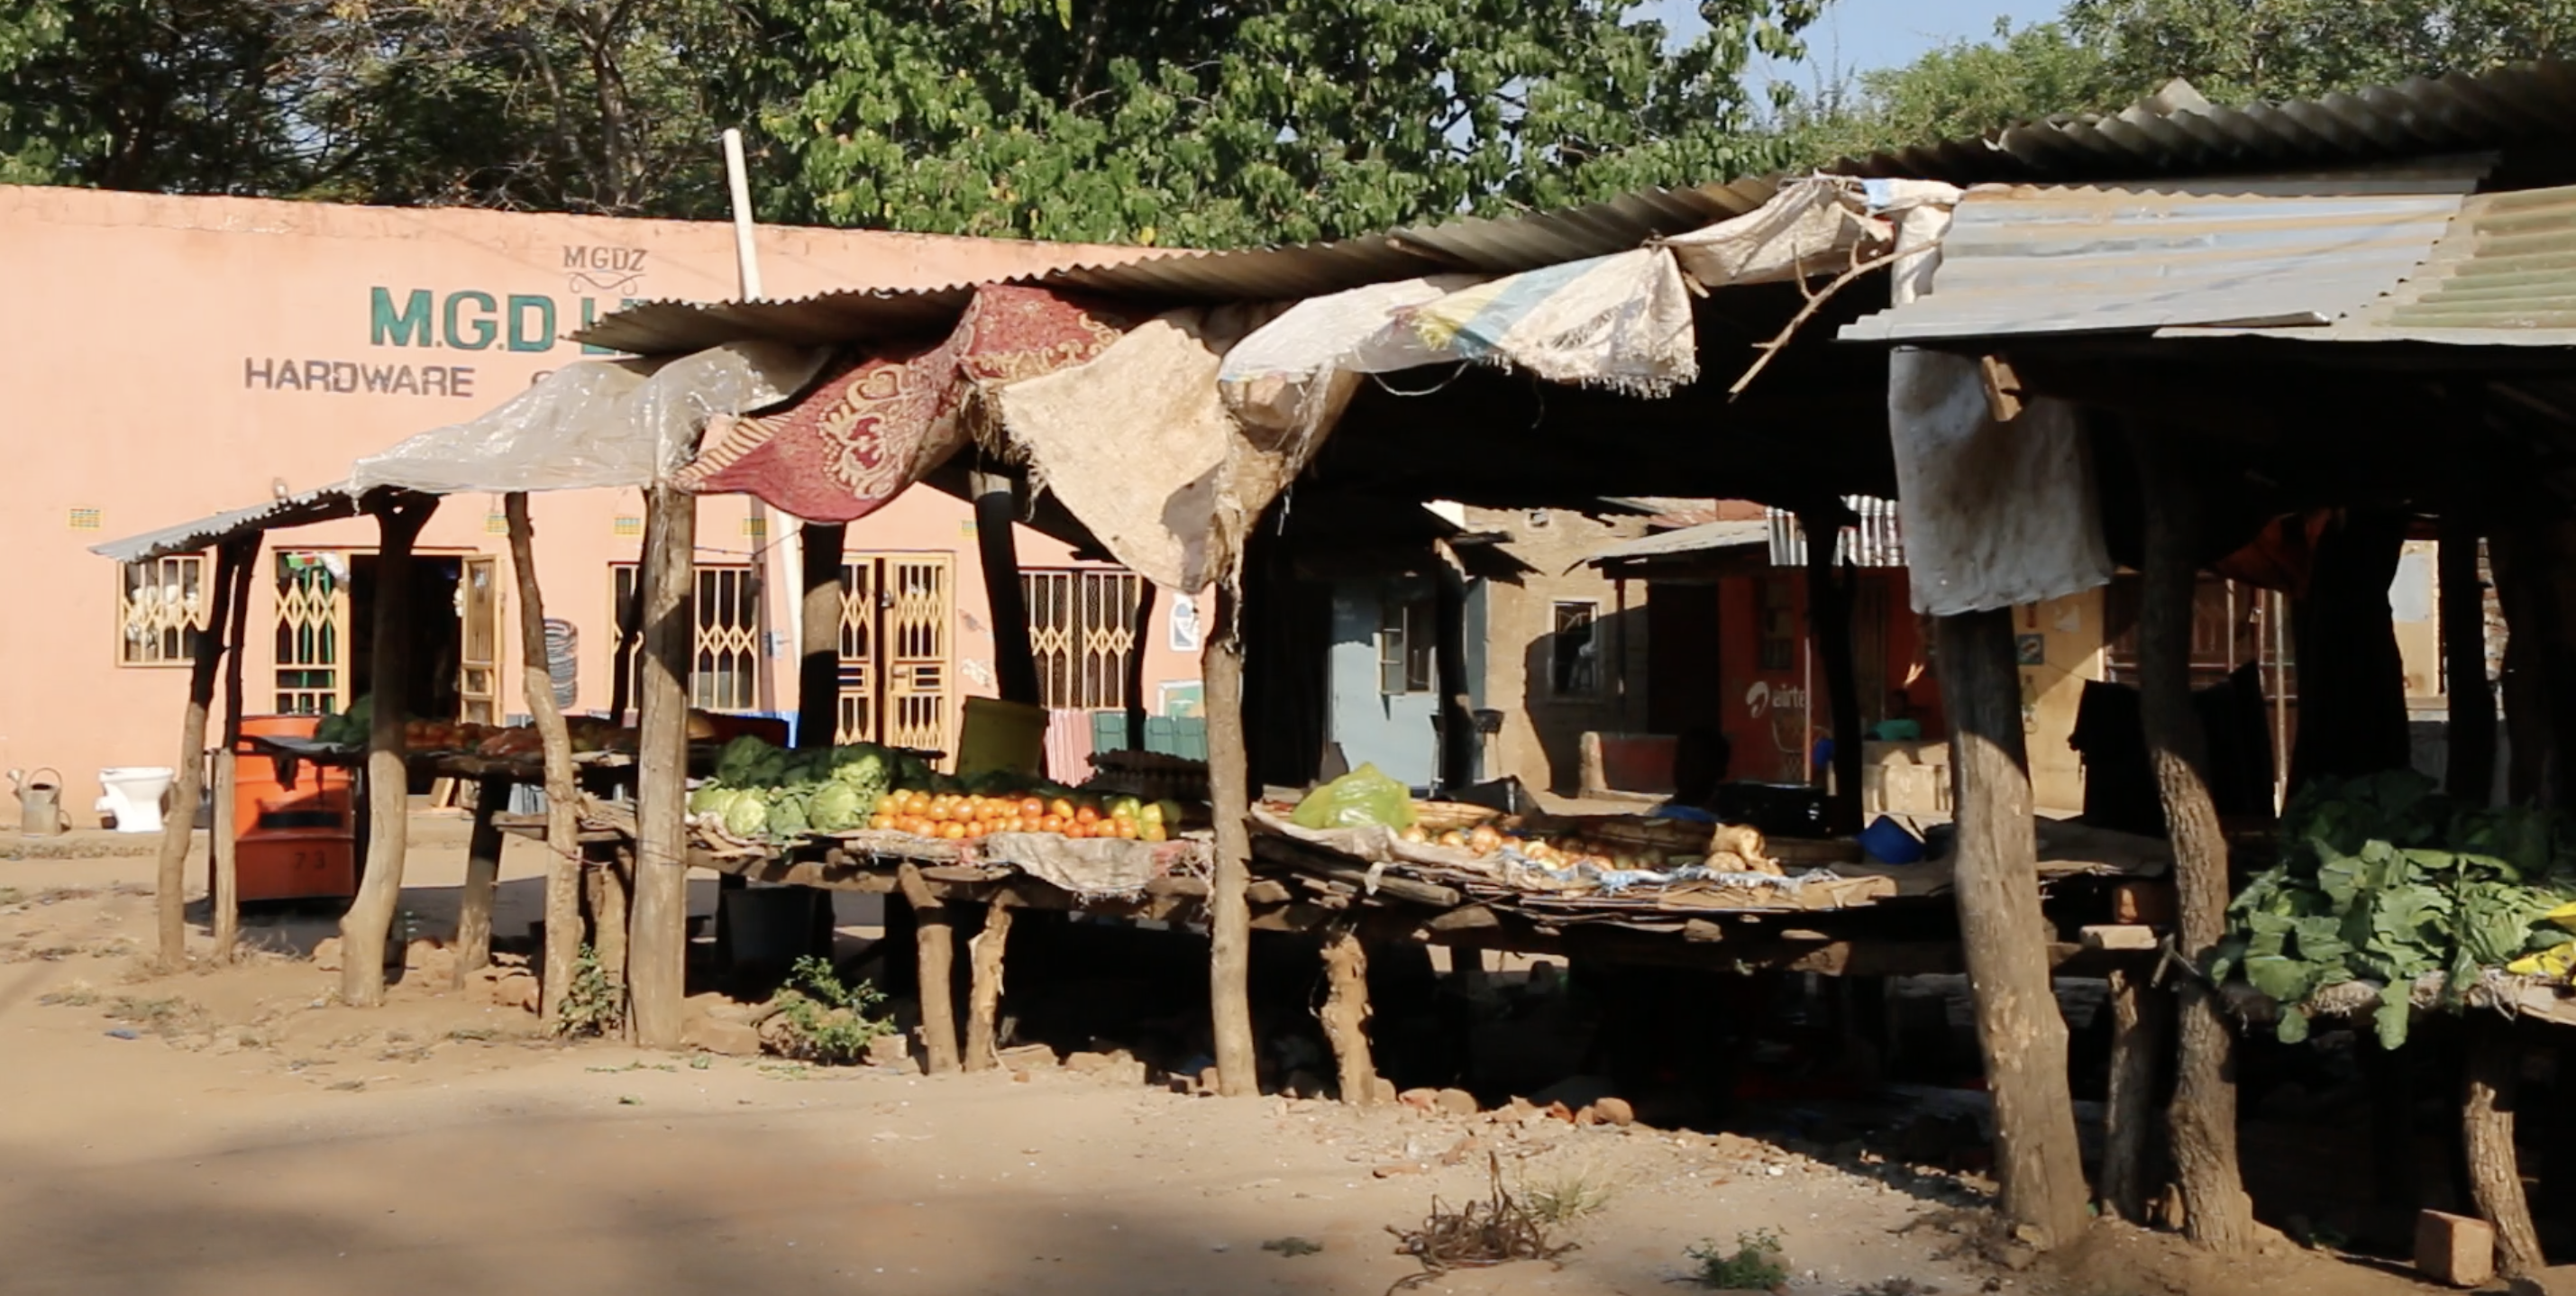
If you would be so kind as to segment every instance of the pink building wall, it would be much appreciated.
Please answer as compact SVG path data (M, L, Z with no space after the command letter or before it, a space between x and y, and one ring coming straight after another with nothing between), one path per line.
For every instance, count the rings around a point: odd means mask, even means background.
M0 483L0 767L59 766L76 820L85 822L100 766L172 763L186 670L118 664L117 571L89 545L266 499L277 482L297 491L340 479L351 460L420 430L477 415L584 351L560 336L634 298L726 298L736 291L730 228L721 224L346 206L0 186L0 279L11 291L0 325L0 388L11 394L9 462ZM762 227L758 242L767 293L781 299L843 288L915 288L1004 277L1132 251L865 232ZM640 539L618 533L618 519L641 516L635 491L538 495L532 502L547 611L580 629L579 710L606 706L610 694L610 564L636 559ZM967 506L919 489L850 529L851 551L938 551L956 555L955 693L990 693L993 640ZM500 500L464 495L448 499L420 541L425 552L507 554L487 525ZM253 589L245 667L250 712L271 710L276 587L264 578ZM718 497L701 504L701 561L744 561L754 548L747 499ZM373 522L355 520L273 534L261 571L280 549L372 548ZM1196 679L1195 657L1171 651L1168 597L1161 599L1148 648L1146 686ZM1022 529L1018 539L1024 566L1074 566L1064 546ZM524 711L514 632L507 633L501 708ZM768 660L781 710L795 707L793 660ZM770 581L774 627L787 629L782 580Z

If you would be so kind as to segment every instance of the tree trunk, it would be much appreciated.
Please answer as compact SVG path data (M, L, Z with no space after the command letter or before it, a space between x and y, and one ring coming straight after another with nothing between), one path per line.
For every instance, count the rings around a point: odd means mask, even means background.
M640 687L637 873L632 901L628 983L634 1036L642 1048L678 1048L684 1027L687 894L685 816L689 690L695 643L694 612L696 497L664 483L647 490L648 527L643 580L644 667Z
M945 903L934 895L915 864L905 863L898 870L898 886L913 914L917 942L918 992L926 1073L947 1074L961 1069L955 1012L953 974L953 933Z
M1257 1063L1249 1002L1250 921L1246 893L1249 882L1250 841L1247 821L1250 807L1248 755L1243 720L1243 651L1235 596L1220 588L1215 617L1202 656L1208 730L1210 785L1216 844L1210 901L1212 1031L1222 1096L1250 1096L1258 1092Z
M610 983L623 988L629 981L629 937L632 854L619 848L600 853L595 850L584 851L588 861L583 873L595 930L594 957Z
M343 919L342 999L351 1006L372 1007L384 1002L386 953L390 930L399 905L408 834L408 802L405 727L409 699L405 688L412 648L409 612L413 544L437 504L435 497L389 505L377 514L380 532L373 628L372 724L366 768L368 832L367 854L358 891Z
M228 545L219 553L213 586L209 592L207 629L189 634L192 663L171 807L164 821L157 880L158 964L165 971L181 971L187 964L185 941L185 861L193 843L195 818L204 799L209 716L229 636L229 621L235 585L248 577L240 550Z
M2486 672L2485 587L2479 576L2479 533L2472 520L2454 510L2442 515L2439 557L2440 621L2448 696L2446 789L2455 800L2474 807L2493 803L2497 728L2495 694Z
M2501 689L2508 748L2507 802L2519 806L2538 805L2545 787L2553 744L2543 668L2548 631L2541 614L2545 601L2546 555L2527 528L2499 529L2489 540L2490 561L2507 630Z
M1825 658L1827 689L1831 708L1835 789L1830 805L1829 829L1838 834L1854 834L1862 828L1864 743L1852 628L1854 588L1849 575L1838 575L1834 560L1841 528L1839 518L1818 510L1797 515L1805 540L1805 578L1810 628Z
M1377 1078L1367 1026L1372 1013L1369 997L1366 950L1353 925L1337 924L1326 935L1322 956L1329 990L1320 1021L1335 1056L1341 1100L1351 1105L1371 1105L1377 1097Z
M236 751L239 745L244 707L243 650L249 599L262 542L258 534L231 541L226 551L237 553L238 572L228 595L223 665L224 704L220 746L215 765L215 801L209 841L211 916L215 960L220 964L232 963L237 951L239 927L237 787ZM218 581L217 596L226 595Z
M513 785L507 775L487 774L478 780L456 936L455 983L460 989L469 975L489 964L493 907L503 839L495 818L507 801Z
M978 470L972 474L979 554L993 625L999 697L1004 700L1034 706L1044 705L1031 639L1015 539L1018 494L1014 480L1005 474Z
M2150 985L2141 969L2120 969L2110 974L2112 1026L2111 1063L2106 1107L2105 1136L2098 1195L2107 1213L2133 1224L2147 1224L2146 1202L2160 1184L2151 1184L2148 1166L2155 1144L2155 1092L2171 1032L2170 998L2161 990Z
M2464 1146L2471 1192L2480 1217L2494 1225L2498 1269L2507 1278L2533 1273L2545 1265L2519 1171L2514 1126L2522 1054L2511 1022L2486 1013L2473 1013L2467 1022L2470 1038L2465 1064L2463 1111Z
M541 1022L551 1030L558 1024L561 1000L572 979L582 938L578 788L572 764L568 728L556 703L547 662L544 600L533 553L533 526L525 493L510 493L504 498L519 616L524 692L533 726L539 733L547 807L545 901L545 940L541 980Z
M2204 777L2205 739L2191 695L2189 666L2196 573L2197 512L2195 496L2176 459L2178 451L2155 431L2138 431L2132 437L2144 500L2146 536L2138 644L2142 720L2175 858L2180 952L2194 968L2203 967L2223 933L2229 893L2227 845ZM2232 1035L2211 987L2196 976L2185 976L2179 987L2180 1067L2170 1124L2189 1237L2226 1255L2245 1252L2253 1242L2250 1202L2242 1187L2237 1147ZM2303 695L2311 655L2301 652ZM2302 710L2302 747L2312 712Z
M827 746L836 741L839 725L840 639L843 604L842 570L846 537L844 525L808 522L801 525L802 594L797 737L800 746Z
M2034 824L2010 612L1997 610L1939 618L1937 640L1941 685L1951 724L1956 832L1954 885L1962 940L1997 1131L1997 1166L2006 1218L2035 1230L2043 1247L2071 1244L2087 1222L2087 1200L2067 1073L2067 1032L2053 996L2046 950L2051 935L2039 903Z
M1004 954L1013 919L1013 908L1006 894L997 894L988 904L983 929L970 941L970 976L969 1019L962 1066L968 1071L988 1070L998 1066L998 1030L999 1008L1004 988Z

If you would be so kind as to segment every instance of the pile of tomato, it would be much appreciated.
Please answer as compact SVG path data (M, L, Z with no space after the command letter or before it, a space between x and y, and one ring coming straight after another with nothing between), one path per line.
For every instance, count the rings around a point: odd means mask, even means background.
M1111 838L1157 842L1168 840L1177 818L1171 805L1125 797L1108 799L1027 796L990 796L897 789L886 793L871 818L870 828L901 831L929 838L969 840L995 833L1051 833L1076 838Z

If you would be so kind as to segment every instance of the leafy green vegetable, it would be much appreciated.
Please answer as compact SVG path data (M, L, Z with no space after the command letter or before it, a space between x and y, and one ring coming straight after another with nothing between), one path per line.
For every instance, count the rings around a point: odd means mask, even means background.
M737 793L724 812L724 823L727 832L738 838L750 839L760 837L767 830L770 808L763 794L749 789Z
M2365 977L2384 985L2374 1024L2383 1043L2394 1048L2406 1038L2413 982L2429 973L2445 973L2456 995L2488 968L2500 968L2525 955L2576 939L2547 915L2576 892L2576 844L2566 840L2556 819L2537 810L2459 808L2418 773L2398 771L2344 781L2321 781L2302 792L2283 815L2281 863L2249 880L2229 907L2229 929L2209 963L2214 980L2236 975L2285 1007L2278 1034L2286 1043L2307 1037L2309 1022L2296 1007L2322 988Z

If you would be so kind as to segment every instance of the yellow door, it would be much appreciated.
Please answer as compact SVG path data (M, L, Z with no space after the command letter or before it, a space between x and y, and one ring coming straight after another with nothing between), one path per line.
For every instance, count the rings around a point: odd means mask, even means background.
M879 629L880 559L863 556L843 563L841 610L838 640L838 706L835 739L836 743L878 742L882 712L880 697Z
M950 685L954 558L948 553L850 554L843 565L838 741L871 741L893 746L945 752L949 745L952 704Z
M909 554L888 557L885 563L886 613L883 636L886 666L885 745L943 752L949 749L950 628L953 616L953 556L948 554Z
M289 551L276 554L277 601L274 662L276 711L281 714L321 715L342 712L349 704L346 653L349 613L346 554Z
M473 555L463 558L458 598L462 642L459 667L460 721L495 725L499 720L499 626L502 599L497 576L497 559L487 555ZM525 670L548 671L548 662L524 663Z

